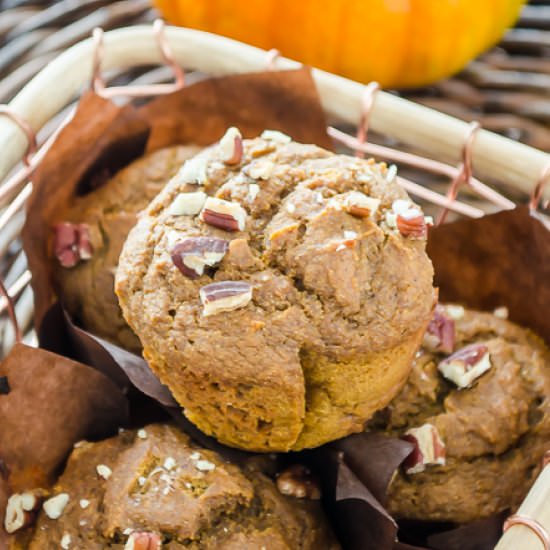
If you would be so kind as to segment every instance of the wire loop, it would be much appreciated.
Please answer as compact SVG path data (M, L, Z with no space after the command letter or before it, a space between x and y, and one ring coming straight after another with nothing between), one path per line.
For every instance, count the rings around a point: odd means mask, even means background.
M0 115L3 115L7 117L21 129L27 139L27 149L23 159L26 166L30 166L32 157L37 149L37 142L36 135L30 124L22 117L16 113L7 105L0 105Z
M380 84L374 81L365 86L362 97L362 108L360 120L358 126L356 137L360 144L366 144L368 137L368 132L372 110L377 93L380 89ZM355 150L355 156L359 158L365 158L365 153L360 150Z
M469 124L469 129L466 135L462 151L462 161L457 173L450 185L447 195L448 200L454 201L458 195L459 189L462 185L467 185L472 186L473 173L472 160L472 151L475 138L481 127L480 122L474 121ZM441 212L438 218L436 225L443 224L448 214L449 210L446 206Z
M21 329L19 323L17 319L14 301L5 286L2 280L0 278L0 293L6 301L6 306L8 314L14 329L15 337L15 341L18 343L22 342L22 334Z
M544 550L550 550L550 538L545 528L537 521L529 517L518 514L514 514L506 519L503 526L503 534L514 525L522 525L532 530L537 536L541 542Z
M160 19L156 19L153 24L153 31L164 61L172 70L174 74L174 82L170 84L159 84L132 86L121 86L107 87L101 73L101 65L103 57L104 48L103 37L103 29L99 28L95 28L92 34L94 45L92 64L92 73L91 86L94 92L103 98L108 99L119 96L136 97L146 97L156 95L166 95L181 90L185 85L185 75L183 70L176 62L172 51L166 39L164 30L165 28L164 22Z

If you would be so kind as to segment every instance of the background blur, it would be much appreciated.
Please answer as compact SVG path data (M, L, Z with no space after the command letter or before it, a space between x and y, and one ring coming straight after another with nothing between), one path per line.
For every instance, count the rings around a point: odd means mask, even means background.
M500 44L469 63L464 70L455 76L424 87L394 92L467 121L478 120L485 128L550 152L550 0L535 0L524 6L516 26L505 34ZM152 22L159 14L149 0L62 0L54 2L43 0L0 0L0 103L7 103L28 80L32 78L46 63L73 44L90 36L94 27L101 26L106 30L128 25ZM172 75L166 67L143 67L129 72L108 74L107 79L113 84L171 81ZM424 173L416 173L403 167L402 174L442 192L446 190L449 181ZM400 146L372 133L369 140L393 146ZM189 84L205 76L194 73L186 76ZM514 190L510 190L510 198L514 199Z

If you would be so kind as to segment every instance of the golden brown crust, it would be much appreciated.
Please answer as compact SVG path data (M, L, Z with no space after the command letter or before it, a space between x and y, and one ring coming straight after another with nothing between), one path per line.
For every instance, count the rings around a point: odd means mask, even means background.
M259 451L283 451L316 446L362 429L363 422L395 394L410 368L410 360L432 309L432 267L425 253L425 241L406 238L386 224L386 214L396 199L406 199L406 193L392 181L386 181L386 167L350 157L336 155L312 145L269 143L261 138L245 141L243 163L231 168L219 160L217 146L201 154L208 163L204 193L240 204L247 212L246 229L232 233L201 222L198 217L170 215L170 206L179 193L197 190L197 186L172 181L152 203L129 236L122 253L115 286L125 317L143 342L145 356L163 383L167 384L191 421L226 444ZM174 265L169 255L175 242L202 235L232 241L215 275L205 274L195 279L186 278ZM243 280L253 285L252 301L243 308L204 317L198 291L212 281ZM338 205L354 190L381 201L374 217L353 216Z

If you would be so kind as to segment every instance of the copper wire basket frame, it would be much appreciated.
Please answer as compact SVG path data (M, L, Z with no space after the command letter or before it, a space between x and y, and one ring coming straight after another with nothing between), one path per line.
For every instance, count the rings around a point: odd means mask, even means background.
M80 42L62 54L30 81L8 106L0 106L0 181L10 176L0 187L0 207L9 204L0 214L0 232L22 210L32 189L29 179L62 127L72 117L72 110L36 153L36 132L69 104L87 82L92 81L96 92L105 97L120 95L137 96L168 93L184 86L184 78L179 65L213 75L299 68L299 63L281 57L275 52L267 52L229 39L190 29L171 27L165 28L156 21L154 26L135 26L107 32L96 31L93 38ZM458 186L465 184L501 209L513 208L514 204L499 193L473 177L474 171L482 177L516 187L531 197L531 207L535 209L540 198L550 198L550 189L544 187L550 176L550 155L400 98L334 75L315 69L313 74L325 111L330 118L344 123L359 124L357 138L329 126L328 132L334 139L361 154L366 153L448 176L452 183L447 197L401 178L399 182L411 193L443 207L441 222L449 209L470 217L481 217L483 211L455 200ZM548 491L541 480L548 477L546 467L517 514L508 520L505 529L518 525L521 532L512 529L505 534L498 545L498 549L512 549L520 540L523 548L549 547L546 529L533 517L537 511L532 502ZM175 84L119 89L106 88L99 71L165 62L175 71ZM0 314L7 309L13 322L15 340L21 340L13 300L30 283L30 273L26 271L7 289L0 283ZM431 160L365 142L369 128L405 144L412 144L440 160ZM11 173L21 159L25 163L21 170ZM532 516L524 513L526 507Z

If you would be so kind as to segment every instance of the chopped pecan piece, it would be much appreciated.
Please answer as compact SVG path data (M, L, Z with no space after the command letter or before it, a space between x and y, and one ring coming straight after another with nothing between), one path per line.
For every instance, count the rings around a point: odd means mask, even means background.
M180 193L178 194L168 209L168 213L173 216L196 215L201 211L208 196L203 191L196 191L198 192Z
M219 142L219 147L221 154L222 161L228 165L235 165L241 162L243 154L243 142L241 133L237 128L231 127L226 132Z
M205 223L224 230L233 232L244 230L246 222L246 212L239 204L214 197L208 197L201 212L200 217Z
M221 281L204 286L200 290L200 298L203 305L203 312L205 316L213 315L221 312L230 311L244 307L252 300L252 285L245 281Z
M68 222L62 222L54 226L54 252L56 257L62 266L68 268L74 267L81 261L89 260L92 256L93 250L90 240L89 229L86 224L76 224Z
M19 530L32 525L35 519L41 503L43 499L43 490L37 490L21 493L17 493L10 496L7 503L4 524L5 529L7 533L12 534Z
M286 469L277 477L276 484L278 489L281 494L292 496L298 498L304 498L314 500L320 500L321 494L318 480L306 466L299 464L295 464Z
M289 143L293 140L291 137L279 131L266 129L262 133L260 137L263 139L280 143L284 144Z
M438 432L436 427L431 424L427 423L417 428L409 429L402 437L402 439L411 442L415 446L412 452L403 463L406 474L416 474L424 471L428 465L445 465L446 461L446 451L445 446Z
M344 203L347 211L353 216L365 218L374 216L379 208L381 201L378 199L370 197L360 192L354 191L347 196Z
M194 279L200 277L204 272L205 266L213 267L220 263L227 251L229 244L227 240L211 237L192 237L184 240L176 244L172 251L171 256L174 265L179 269L181 273L189 278Z
M148 532L137 532L137 531L130 534L123 550L160 550L162 546L161 536L156 533Z
M466 388L472 385L472 383L484 373L492 367L488 347L484 344L471 344L459 350L439 363L438 368L444 377L453 382L460 388Z
M455 343L455 325L454 320L445 314L445 308L438 305L435 309L434 314L429 324L423 340L423 346L428 350L434 352L452 353Z
M204 185L207 180L207 175L208 159L205 155L200 155L185 161L178 173L174 176L174 180L178 183L183 184L189 184Z
M400 199L395 201L392 206L392 210L395 217L395 224L400 233L405 237L409 237L415 239L424 239L427 235L427 225L426 220L420 208L405 200Z

